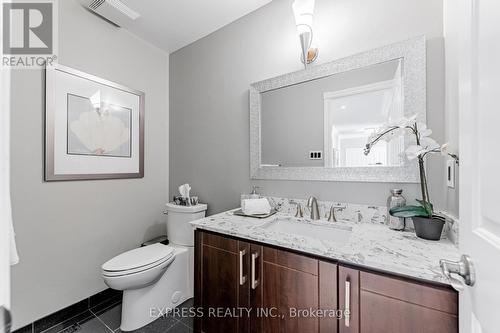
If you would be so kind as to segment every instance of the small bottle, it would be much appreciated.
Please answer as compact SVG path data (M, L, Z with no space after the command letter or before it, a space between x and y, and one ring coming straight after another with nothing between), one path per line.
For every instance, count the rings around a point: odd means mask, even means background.
M387 213L386 222L390 229L397 230L405 230L405 219L403 218L395 217L390 215L390 210L395 207L401 207L406 205L406 199L402 195L403 189L392 189L389 197L387 201Z
M261 198L260 194L258 194L257 189L260 187L256 186L253 186L252 188L252 192L249 194L242 194L240 200L240 205L243 206L243 200L248 199L257 199Z
M252 191L250 195L250 199L257 199L261 198L260 194L257 193L257 188L258 190L259 186L253 186L252 189Z

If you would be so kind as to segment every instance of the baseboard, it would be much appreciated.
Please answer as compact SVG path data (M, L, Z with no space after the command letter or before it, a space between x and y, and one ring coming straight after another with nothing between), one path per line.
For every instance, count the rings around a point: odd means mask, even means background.
M86 318L86 317L91 318L91 312L97 312L110 306L121 302L122 292L110 289L105 290L47 316L16 330L11 333L52 333L59 332L69 327L73 326L76 321L80 322Z

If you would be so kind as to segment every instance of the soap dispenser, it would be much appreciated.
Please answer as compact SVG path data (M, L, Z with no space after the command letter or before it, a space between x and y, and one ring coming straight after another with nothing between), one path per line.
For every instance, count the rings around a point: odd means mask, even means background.
M257 199L261 198L260 194L258 194L257 189L260 187L256 186L253 186L250 194L243 194L241 195L241 199L240 203L242 207L243 200L250 199Z
M260 194L257 193L257 188L258 190L259 186L253 186L252 189L252 191L249 198L252 199L257 199L261 198Z

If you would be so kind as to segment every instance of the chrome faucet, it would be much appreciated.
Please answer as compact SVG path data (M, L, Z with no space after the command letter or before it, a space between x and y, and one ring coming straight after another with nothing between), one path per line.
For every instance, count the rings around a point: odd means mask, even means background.
M310 210L311 214L310 218L313 220L319 220L320 218L319 210L317 200L315 197L311 196L308 200L307 202L307 206Z
M329 222L337 222L337 217L335 213L335 210L339 210L341 211L345 209L346 207L347 206L343 206L332 204L329 214L325 216Z
M328 214L327 220L330 222L337 222L337 219L335 213L335 208L333 204L330 209L329 216Z

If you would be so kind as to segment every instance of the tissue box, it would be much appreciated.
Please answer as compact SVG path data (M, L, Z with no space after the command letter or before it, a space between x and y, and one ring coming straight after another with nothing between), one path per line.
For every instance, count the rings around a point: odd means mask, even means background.
M176 205L189 206L193 206L198 204L199 202L198 197L196 196L192 196L189 198L185 198L181 196L175 196L173 197L173 201Z

